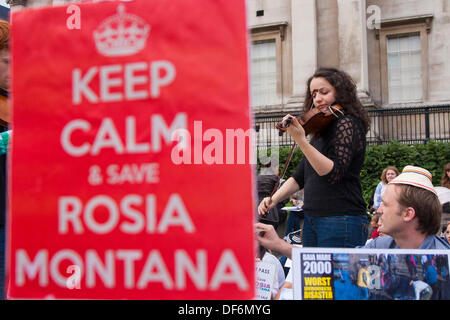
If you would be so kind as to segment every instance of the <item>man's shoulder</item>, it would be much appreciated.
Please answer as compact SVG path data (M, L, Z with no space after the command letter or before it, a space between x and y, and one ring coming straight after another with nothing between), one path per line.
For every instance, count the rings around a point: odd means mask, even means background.
M361 248L372 249L399 249L395 242L393 238L389 236L381 236L383 237L378 237L374 239ZM422 244L420 249L450 249L450 245L446 241L441 238L437 236L433 235L434 236L428 236Z
M375 238L361 248L372 249L382 249L397 248L393 238L389 236L380 236Z
M432 244L430 248L425 248L428 249L450 249L450 244L445 240L435 235L433 236L432 237Z

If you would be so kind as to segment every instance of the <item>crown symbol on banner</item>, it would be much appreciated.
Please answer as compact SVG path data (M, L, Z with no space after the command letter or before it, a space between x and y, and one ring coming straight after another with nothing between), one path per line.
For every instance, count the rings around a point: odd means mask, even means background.
M125 8L122 4L117 7L117 14L106 19L100 25L93 33L97 51L104 56L125 56L134 54L140 51L145 47L146 41L150 31L150 26L141 18L133 14L125 13Z

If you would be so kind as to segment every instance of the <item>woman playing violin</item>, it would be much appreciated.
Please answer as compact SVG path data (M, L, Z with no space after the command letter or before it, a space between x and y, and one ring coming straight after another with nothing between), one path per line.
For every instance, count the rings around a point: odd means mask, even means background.
M283 119L283 123L289 119L290 123L287 130L302 151L305 157L301 161L295 172L271 198L267 197L262 200L258 207L258 213L262 215L279 202L301 189L304 189L304 201L303 208L305 215L302 235L303 247L353 247L365 244L367 237L367 228L366 205L363 199L360 181L360 172L364 162L366 143L366 134L369 128L369 120L367 112L362 105L357 96L355 82L344 72L331 68L321 68L308 80L304 106L306 112L313 108L325 109L334 104L340 105L344 113L337 115L330 125L319 133L315 133L308 142L305 131L296 118L287 114Z

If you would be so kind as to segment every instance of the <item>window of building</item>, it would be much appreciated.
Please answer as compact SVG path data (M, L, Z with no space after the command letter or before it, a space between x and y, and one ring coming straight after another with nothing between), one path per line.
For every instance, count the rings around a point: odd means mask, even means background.
M419 33L408 35L391 35L387 37L387 59L388 81L388 87L389 103L397 103L421 101L423 97L422 72L421 56L422 52L420 35Z
M418 16L385 20L381 20L381 27L376 34L380 42L380 51L381 83L382 101L383 105L415 103L426 101L428 93L428 35L431 29L432 15Z
M276 49L276 44L275 40L270 40L268 41L257 41L252 44L251 53L251 92L252 104L256 106L272 105L277 103L277 72Z
M278 106L282 105L283 89L283 62L282 43L284 40L287 22L277 22L279 23L264 24L251 27L251 37L252 43L250 53L251 63L250 70L251 98L252 106L262 111L270 111Z

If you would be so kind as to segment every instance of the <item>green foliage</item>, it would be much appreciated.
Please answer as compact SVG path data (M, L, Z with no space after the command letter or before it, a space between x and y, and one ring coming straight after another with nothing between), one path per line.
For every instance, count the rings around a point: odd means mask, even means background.
M300 162L303 157L303 153L302 152L298 146L296 146L293 152L293 155L289 164L286 171L285 178L291 176L295 171L297 166ZM291 147L281 147L279 152L280 154L280 173L283 168L287 158L291 150Z
M410 150L410 146L398 143L399 142L392 142L389 144L374 146L368 146L366 149L366 155L364 165L361 172L361 184L363 192L363 197L367 203L370 203L375 189L381 178L381 174L384 168L388 166L396 166L400 172L405 165L411 164L411 159L414 159L417 155L414 149Z
M419 166L425 168L431 172L433 176L433 184L437 187L440 183L444 165L450 161L450 143L430 141L426 144L405 145L398 142L392 141L391 143L382 145L372 145L367 147L365 161L361 173L361 182L364 200L370 204L375 188L380 181L381 172L388 166L395 166L401 171L407 165ZM288 177L293 174L303 155L300 149L296 147L284 178ZM279 152L279 171L281 171L292 147L280 147ZM258 170L260 164L258 161Z
M368 146L366 150L366 156L364 165L361 174L361 183L363 191L363 197L368 204L376 187L380 180L381 174L384 168L388 166L395 166L401 171L407 165L411 165L423 167L432 173L434 186L438 186L441 179L444 165L450 161L450 143L431 141L426 144L405 145L394 141L388 144L376 146Z

